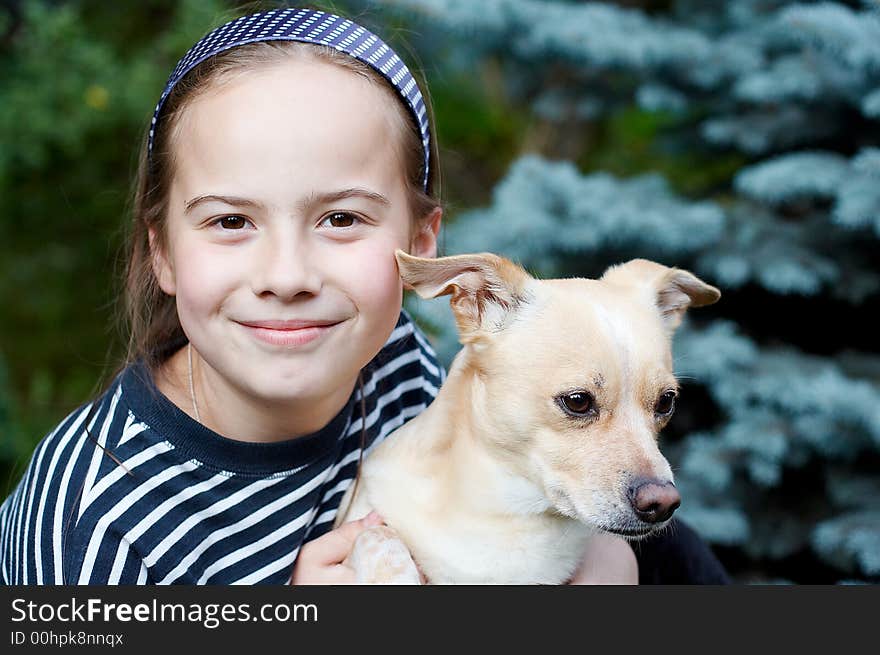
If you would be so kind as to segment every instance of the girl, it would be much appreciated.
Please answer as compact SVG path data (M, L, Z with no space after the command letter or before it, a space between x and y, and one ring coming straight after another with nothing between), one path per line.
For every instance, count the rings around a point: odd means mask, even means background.
M318 11L283 9L241 17L209 33L186 54L171 74L143 143L136 188L125 293L131 335L127 364L100 398L74 412L40 443L20 484L0 509L0 573L5 584L344 583L354 578L343 562L358 532L382 520L374 515L330 531L339 500L355 478L364 451L430 404L445 376L428 342L401 307L403 290L393 253L398 247L425 258L435 256L442 212L436 195L437 157L424 99L405 65L378 37L348 20ZM576 581L636 582L636 561L628 544L611 537L596 543Z

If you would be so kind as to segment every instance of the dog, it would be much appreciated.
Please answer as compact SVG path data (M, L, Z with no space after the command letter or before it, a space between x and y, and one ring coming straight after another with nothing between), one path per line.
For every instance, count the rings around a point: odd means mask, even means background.
M687 309L716 303L721 292L686 271L639 258L608 268L600 278L536 279L514 262L489 252L422 259L397 250L395 254L404 284L426 299L448 294L462 345L435 400L421 413L390 434L364 458L358 481L344 494L334 526L377 510L386 523L361 532L345 563L354 568L358 583L420 584L561 584L572 577L592 536L605 531L634 541L666 527L680 501L670 466L657 447L657 436L672 415L679 386L673 372L671 340Z

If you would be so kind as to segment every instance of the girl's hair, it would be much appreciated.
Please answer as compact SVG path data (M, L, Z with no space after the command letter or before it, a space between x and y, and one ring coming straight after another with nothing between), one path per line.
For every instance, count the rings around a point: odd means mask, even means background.
M349 55L323 45L290 41L265 41L241 45L219 53L198 64L174 86L164 103L161 120L157 124L151 157L148 151L148 129L144 135L135 182L126 252L124 286L122 294L128 344L125 365L141 359L151 372L186 341L176 311L175 299L161 290L153 271L149 232L156 234L152 247L163 251L167 246L168 199L176 164L174 144L182 115L194 100L237 76L259 68L281 64L291 60L321 62L338 66L364 77L383 91L395 112L399 135L397 146L406 179L409 208L414 228L419 229L424 219L440 205L438 159L435 133L431 127L428 182L424 189L424 149L418 127L403 102L388 82L376 70ZM425 92L424 97L430 125L434 123L430 97Z

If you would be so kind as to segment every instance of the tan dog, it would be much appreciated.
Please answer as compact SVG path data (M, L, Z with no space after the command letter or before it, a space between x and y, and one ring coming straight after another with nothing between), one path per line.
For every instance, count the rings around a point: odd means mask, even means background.
M686 271L639 259L609 268L599 280L581 278L538 280L509 260L486 252L424 260L396 251L402 279L425 299L449 293L462 344L438 396L426 410L399 428L365 458L359 482L344 496L336 522L361 518L375 508L388 524L361 533L348 560L362 583L420 583L416 561L430 583L561 583L572 576L591 536L602 530L635 540L665 526L680 502L669 464L657 448L657 435L671 417L678 386L672 367L671 337L687 308L716 303L721 293Z

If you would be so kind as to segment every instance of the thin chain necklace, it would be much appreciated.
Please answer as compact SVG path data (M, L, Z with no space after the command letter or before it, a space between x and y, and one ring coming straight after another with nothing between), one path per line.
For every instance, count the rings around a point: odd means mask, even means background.
M366 437L365 420L366 416L363 377L362 370L358 375L358 383L360 390L361 420L361 439L358 465L354 482L356 491L360 478L361 468L365 447L366 449ZM191 343L187 343L188 357L188 379L190 395L196 420L201 423L198 407L194 391L193 378L192 353Z
M194 392L193 377L192 354L191 343L187 343L188 355L188 378L190 395L196 420L201 423L198 406L196 400L195 394Z

